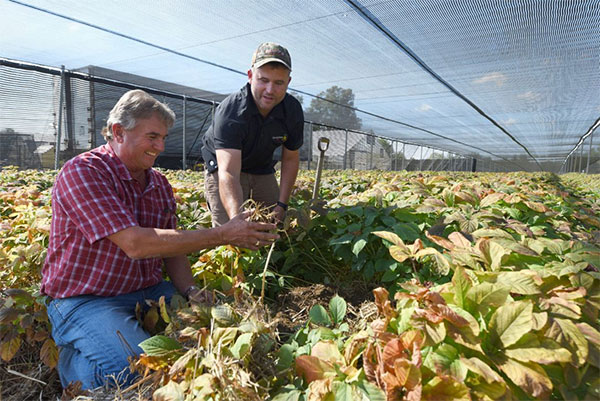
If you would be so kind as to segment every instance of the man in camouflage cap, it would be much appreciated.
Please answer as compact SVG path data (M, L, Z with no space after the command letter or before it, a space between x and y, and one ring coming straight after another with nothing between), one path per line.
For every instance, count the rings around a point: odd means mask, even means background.
M243 202L250 198L273 209L277 221L284 218L289 198L296 179L299 165L299 149L303 143L303 131L304 115L299 101L287 93L292 65L289 53L283 46L271 42L261 43L254 53L248 73L248 83L240 90L228 96L217 108L211 125L204 136L202 152L206 167L205 188L214 226L221 225L241 212ZM281 146L281 177L279 187L275 176L275 164L274 151Z

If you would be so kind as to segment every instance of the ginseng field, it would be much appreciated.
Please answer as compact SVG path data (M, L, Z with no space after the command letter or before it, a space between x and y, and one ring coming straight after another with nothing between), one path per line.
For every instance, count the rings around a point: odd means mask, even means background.
M256 252L224 246L189 255L197 282L214 292L214 305L189 305L180 296L138 307L137 318L153 336L141 345L145 353L130 363L143 379L130 387L83 392L74 384L65 390L63 398L138 400L272 400L276 401L437 400L596 400L600 398L600 175L521 173L393 172L325 171L317 200L311 200L315 171L302 171L276 245ZM56 172L0 170L0 400L61 399L61 389L55 369L58 357L39 287L51 219L50 192ZM203 194L203 173L190 171L163 171L174 188L180 229L210 227L210 217Z

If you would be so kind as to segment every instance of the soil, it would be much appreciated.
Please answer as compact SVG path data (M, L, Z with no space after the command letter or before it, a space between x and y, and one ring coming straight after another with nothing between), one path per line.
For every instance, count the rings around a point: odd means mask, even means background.
M309 312L314 305L320 304L327 309L330 301L336 294L344 298L347 304L347 321L351 328L363 326L366 319L376 312L376 307L373 300L372 288L368 287L366 283L356 282L342 287L328 286L321 284L315 284L304 287L295 287L284 293L280 294L274 307L274 319L282 343L308 321Z
M35 346L24 343L19 350L18 354L8 363L0 359L0 400L7 401L48 400L53 400L60 399L62 390L57 371L49 368L40 362L39 356L41 344Z

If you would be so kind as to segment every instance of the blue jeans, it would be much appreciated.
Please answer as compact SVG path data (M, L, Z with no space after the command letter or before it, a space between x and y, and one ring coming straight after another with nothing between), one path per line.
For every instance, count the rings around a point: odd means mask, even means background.
M168 302L176 291L170 282L164 281L156 285L137 291L112 297L105 297L90 295L84 295L52 300L47 308L49 319L52 325L52 337L60 348L58 370L62 386L66 387L70 382L81 381L83 389L92 389L108 384L115 384L114 377L121 386L130 384L136 376L129 371L128 356L138 355L143 352L138 344L150 337L136 319L135 308L137 303L147 308L146 299L158 300L163 294Z

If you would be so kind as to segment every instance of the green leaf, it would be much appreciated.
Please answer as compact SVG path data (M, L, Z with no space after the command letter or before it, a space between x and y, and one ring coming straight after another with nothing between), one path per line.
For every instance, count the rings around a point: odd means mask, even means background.
M331 299L329 304L329 308L334 324L340 324L344 319L346 315L347 310L347 306L346 302L343 298L336 295L336 296Z
M283 388L281 392L275 395L270 401L298 401L302 400L303 392L292 385L288 385Z
M349 383L335 381L332 385L335 398L335 401L354 401L352 391L352 387Z
M240 359L244 358L249 351L252 343L253 333L244 333L239 336L234 344L230 349L231 353L235 358Z
M466 297L469 302L469 306L468 310L473 312L477 310L486 312L491 307L497 307L504 304L509 294L509 288L486 282L484 282L474 286L467 291Z
M467 374L467 366L460 361L458 350L449 344L441 344L435 351L428 354L423 364L438 375L449 375L459 381L464 381Z
M532 329L533 311L533 303L526 301L520 301L507 304L500 307L495 311L491 318L489 326L492 342L498 346L507 347L515 343L524 335Z
M332 247L334 245L349 244L353 240L355 236L353 234L349 233L337 238L332 238L329 243Z
M319 327L316 328L311 331L316 334L319 334L314 337L319 339L320 340L332 340L337 339L338 336L335 334L333 330L327 327L321 327L323 326Z
M325 308L321 305L315 305L310 309L309 315L310 321L318 325L328 326L332 323L330 318Z
M363 249L366 246L367 242L365 239L360 239L356 241L353 246L352 251L354 254L354 255L358 256L358 255Z
M382 389L371 383L366 380L361 380L357 383L357 387L366 395L366 398L370 401L386 401L386 396Z
M287 369L292 366L294 359L294 355L295 347L290 344L283 344L280 348L277 354L278 358L277 363L277 370L280 371Z
M180 349L183 347L177 341L171 338L167 337L163 335L158 335L149 338L138 344L142 349L148 356L161 356L166 354L171 351Z
M418 226L414 223L410 222L411 223L401 223L397 224L393 227L393 231L397 233L399 237L400 237L405 241L414 241L421 237L421 231ZM418 218L422 215L417 215Z
M401 273L394 270L389 270L385 271L381 278L381 282L385 282L384 283L392 281L396 281Z
M442 192L442 196L447 206L454 206L455 202L455 193L447 188L444 188Z

